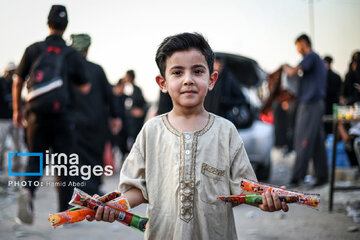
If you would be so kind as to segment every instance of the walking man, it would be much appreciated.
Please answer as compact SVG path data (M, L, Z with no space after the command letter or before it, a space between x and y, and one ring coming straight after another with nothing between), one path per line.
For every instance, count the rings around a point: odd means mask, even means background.
M301 77L299 79L298 100L298 106L296 118L295 135L295 141L296 161L294 166L290 185L295 187L301 184L307 172L310 159L313 159L316 178L314 186L319 186L327 183L328 178L327 159L325 144L325 134L322 119L325 109L324 99L326 95L326 85L327 71L323 60L312 50L311 41L307 35L303 34L298 37L295 42L297 50L304 58L297 67L291 67L287 65L283 65L283 69L287 75L291 77L297 74Z
M72 98L71 100L72 83L74 83L82 93L86 93L90 91L91 86L87 79L84 60L82 56L75 49L68 47L62 37L68 23L67 12L65 7L60 5L53 5L48 16L48 23L50 34L44 41L35 43L27 48L18 67L13 85L13 118L14 124L18 127L23 126L23 121L21 101L21 91L26 80L29 93L26 100L27 136L28 146L29 152L45 153L50 147L54 153L60 153L68 155L72 152L72 133L74 126L72 119ZM31 224L33 220L33 199L36 188L32 182L40 180L40 176L26 176L25 179L28 183L22 190L18 199L19 207L18 216L22 222ZM68 207L68 203L72 195L72 187L67 184L69 178L59 171L58 176L60 181L64 183L65 187L59 187L59 210L64 212ZM30 157L25 171L29 173L39 172L40 165L38 157ZM48 81L47 74L59 76L61 78L55 78ZM53 74L52 66L55 66L55 72L60 75ZM52 62L51 59L57 59Z

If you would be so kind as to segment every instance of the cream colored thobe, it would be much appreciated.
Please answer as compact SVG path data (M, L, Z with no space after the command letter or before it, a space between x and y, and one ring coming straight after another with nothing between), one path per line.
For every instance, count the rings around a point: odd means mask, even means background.
M180 132L173 128L164 114L148 121L139 134L128 157L125 161L121 171L119 187L120 192L125 192L134 186L141 190L144 198L148 200L147 215L150 219L146 226L145 239L237 239L233 216L232 205L223 203L216 197L243 193L240 187L240 177L257 180L248 158L243 143L234 125L226 119L210 114L207 125L200 131L189 133Z

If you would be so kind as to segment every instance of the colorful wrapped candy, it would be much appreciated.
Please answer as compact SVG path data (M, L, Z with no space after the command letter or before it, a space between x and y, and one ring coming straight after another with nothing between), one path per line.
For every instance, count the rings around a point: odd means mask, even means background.
M242 194L244 195L236 195L222 196L217 198L220 200L221 200L226 203L229 202L236 204L244 204L242 203L251 204L262 204L262 195L258 194L246 194L248 195ZM279 197L280 201L288 203L295 203L298 201L299 197L297 196L290 196L292 195L286 196L280 195Z
M96 211L99 206L108 206L119 213L119 217L116 220L122 223L127 226L131 227L144 232L146 227L146 223L148 222L148 218L144 218L128 212L126 210L130 210L130 206L126 198L122 198L120 193L116 192L113 192L97 199L94 198L79 189L75 188L72 200L71 199L70 204L80 207L75 207L63 212L55 214L54 215L50 214L49 219L53 227L59 226L63 224L75 223L81 221L85 219L87 215L95 216Z
M282 189L279 187L261 183L246 179L247 178L242 178L241 181L241 187L243 190L256 193L261 194L267 191L272 192L270 193L275 192L280 196L297 196L298 198L297 203L300 204L308 206L313 208L317 208L320 203L320 194L312 194L299 192L292 190L286 190Z
M117 220L125 225L139 230L143 232L145 231L146 225L149 219L148 218L144 218L131 213L126 211L121 211Z
M48 219L51 223L52 226L55 227L65 224L68 224L83 221L86 217L87 215L94 216L95 216L95 211L88 209L76 209L74 210L67 210L67 211L54 214L49 214L49 219Z
M87 208L96 211L99 206L108 206L115 210L122 211L129 210L130 208L129 202L128 202L126 198L124 198L120 197L104 203L98 199L96 199L92 197L86 193L77 188L74 188L74 191L73 196L69 203L70 204L74 206L78 206Z
M95 211L88 209L83 209L76 207L75 207L66 211L55 214L49 214L49 220L54 228L55 227L65 224L68 224L83 221L87 215L94 216L95 216ZM111 192L99 198L100 202L107 202L112 200L121 196L122 195L118 192Z

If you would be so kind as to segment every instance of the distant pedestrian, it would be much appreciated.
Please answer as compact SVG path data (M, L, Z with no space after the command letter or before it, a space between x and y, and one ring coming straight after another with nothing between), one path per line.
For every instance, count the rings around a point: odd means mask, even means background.
M326 96L325 100L326 106L325 114L330 115L334 114L333 113L333 104L339 104L339 100L341 92L342 81L340 76L332 70L332 66L333 58L330 56L326 56L325 58L324 56L325 65L327 69L327 77L326 92ZM327 134L333 133L332 132L332 124L330 123L326 123L325 126L325 130Z
M343 89L343 94L341 102L343 104L352 104L354 103L358 105L360 102L360 52L357 51L352 55L348 73L346 75L344 84ZM360 169L360 123L351 123L349 124L340 122L338 125L338 132L341 139L345 144L345 149L347 153L349 160L351 166L356 166Z
M297 96L298 104L295 126L295 143L296 159L292 174L291 185L296 186L302 182L307 172L310 159L313 159L316 178L315 186L319 186L327 183L328 177L327 162L327 158L325 146L325 135L322 118L325 110L324 98L326 97L326 83L327 71L323 60L312 49L310 38L307 35L303 34L296 39L295 43L297 50L304 58L297 67L291 67L287 65L283 65L283 70L291 77L297 74L301 76L299 79L299 87Z
M147 104L140 88L135 83L135 72L132 70L128 70L123 78L125 84L124 89L124 93L127 97L125 101L126 116L128 124L128 145L130 149L134 142L144 123L146 111Z
M75 49L68 47L62 37L68 23L67 11L65 7L61 5L53 5L48 16L48 23L50 34L44 41L35 43L26 48L25 52L17 69L13 86L13 118L14 124L18 127L22 127L23 121L21 99L21 92L26 79L28 92L26 100L27 120L27 136L28 148L30 152L41 153L45 154L46 150L51 148L54 153L62 153L68 156L72 153L74 124L72 118L72 101L71 86L74 82L81 93L88 93L91 87L86 75L84 59ZM33 220L33 200L36 188L33 182L40 180L41 176L26 176L24 181L28 182L25 188L23 188L18 199L19 205L18 217L25 223L31 224ZM59 211L65 211L68 207L68 203L72 196L72 187L68 185L69 177L63 173L58 179L66 185L58 188L59 194ZM31 173L39 171L40 165L38 157L30 157L25 171Z
M349 69L345 76L345 79L342 88L341 99L341 103L345 105L351 105L356 102L360 102L360 68L359 63L360 55L360 51L355 51L352 55L349 66Z
M125 156L129 153L130 149L127 143L128 143L128 119L126 118L125 111L125 102L128 97L128 96L124 94L125 81L121 78L113 88L113 92L115 99L116 105L119 111L120 117L122 121L122 126L121 130L117 134L113 134L112 138L112 142L113 146L117 146L121 152L122 156L122 160L125 160Z
M233 107L237 106L246 105L246 101L239 84L233 75L226 67L226 65L223 59L219 57L215 57L214 66L214 70L219 73L219 78L216 83L213 90L206 96L204 103L205 109L210 112L225 118L232 121L232 116L230 116Z
M91 42L91 37L87 34L71 34L72 46L81 53L85 60L86 71L88 72L88 79L92 86L90 92L85 95L76 89L75 94L74 109L75 137L74 152L78 154L80 167L84 165L89 166L93 169L96 165L103 166L103 159L105 144L110 139L109 128L116 134L121 130L121 121L119 117L118 107L115 104L115 99L112 93L112 88L107 79L105 72L101 66L87 60L88 53ZM98 194L100 190L100 186L102 182L102 176L94 175L88 180L83 180L80 175L72 177L77 183L86 183L81 189L90 194Z

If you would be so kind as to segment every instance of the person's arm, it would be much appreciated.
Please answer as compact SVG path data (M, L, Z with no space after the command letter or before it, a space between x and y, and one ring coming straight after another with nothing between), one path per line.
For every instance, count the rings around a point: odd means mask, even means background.
M89 215L85 218L89 221L93 221L94 219L97 221L113 222L118 218L118 214L115 214L113 210L112 211L110 207L104 206L106 207L100 207L97 209L95 217ZM127 198L127 199L131 207L132 208L133 208L143 203L147 203L147 201L143 196L141 190L137 188L132 188L125 193L121 195Z
M22 104L21 106L21 94L24 83L23 79L19 76L18 75L14 75L15 77L13 81L12 93L13 103L13 121L15 126L18 127L23 127Z

